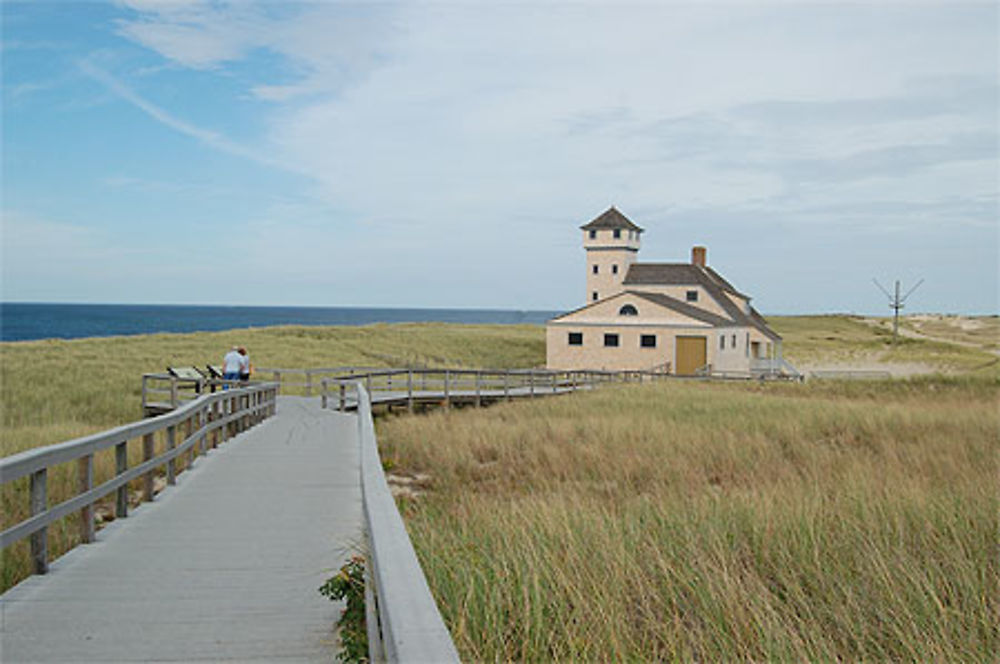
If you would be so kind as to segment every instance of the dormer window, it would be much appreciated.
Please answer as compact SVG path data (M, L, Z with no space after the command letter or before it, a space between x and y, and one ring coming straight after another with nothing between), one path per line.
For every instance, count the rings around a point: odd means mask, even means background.
M621 229L614 229L613 232L613 238L616 239L620 239L621 237Z
M698 302L698 290L688 290L686 293L686 302Z
M621 307L619 311L619 315L624 316L637 316L638 312L637 308L631 304L626 304Z
M595 230L590 230L589 233L589 239L596 239L597 235L597 231Z

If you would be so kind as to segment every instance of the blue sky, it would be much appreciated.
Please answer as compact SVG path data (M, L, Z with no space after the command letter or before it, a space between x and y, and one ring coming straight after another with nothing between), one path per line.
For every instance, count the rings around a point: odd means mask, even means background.
M928 2L541 2L267 3L188 0L130 0L119 2L2 2L2 299L17 301L570 309L583 303L585 277L579 227L613 204L646 230L640 261L687 261L692 244L707 245L709 262L768 313L845 312L888 314L885 298L872 282L927 280L909 300L909 311L997 313L998 289L998 12L994 3Z

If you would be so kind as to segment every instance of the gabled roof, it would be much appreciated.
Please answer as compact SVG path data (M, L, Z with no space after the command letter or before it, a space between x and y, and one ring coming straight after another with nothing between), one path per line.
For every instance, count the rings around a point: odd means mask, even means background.
M713 313L699 308L677 299L663 294L634 291L629 290L624 292L637 296L674 311L709 324L715 327L727 327L733 325L732 321Z
M644 230L636 225L623 214L613 206L596 218L580 228L584 230L615 229L625 229L635 231L640 233Z
M739 292L727 281L711 268L687 263L632 263L623 282L623 286L662 285L700 285L722 308L733 323L742 326L752 326L770 338L779 341L781 336L771 330L761 315L750 306L748 315L726 295L725 291L749 301L749 297Z
M690 305L674 298L661 294L626 290L607 297L551 319L549 322L557 321L617 298L628 296L635 298L643 299L709 325L720 327L728 327L734 325L732 321L713 313Z
M745 299L750 300L749 296L739 292L726 280L711 268L688 263L633 263L625 277L623 285L703 285L710 284Z

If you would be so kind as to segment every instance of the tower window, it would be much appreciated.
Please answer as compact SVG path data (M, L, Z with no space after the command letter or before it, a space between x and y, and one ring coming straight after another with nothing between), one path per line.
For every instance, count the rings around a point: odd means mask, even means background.
M698 290L690 290L686 292L686 301L690 302L694 302L698 301Z
M590 230L589 233L589 239L596 239L597 234L597 230Z
M572 346L583 346L583 332L568 332L568 344Z
M621 230L619 229L614 229L613 232L613 238L616 239L620 239L621 235Z
M643 334L640 338L640 346L643 348L656 348L656 336L652 334Z
M592 299L593 301L597 301L598 299L598 292L594 291L593 293L592 291Z
M726 340L724 335L720 335L719 339L720 341L720 350L724 350L726 346L725 342Z
M612 274L618 274L618 266L619 265L616 264L612 265Z
M624 316L637 316L638 314L637 308L631 304L626 304L621 307L619 311L619 315Z
M593 274L598 274L599 272L599 266L595 264L595 265L592 266L592 270Z
M604 335L604 347L619 347L619 334L608 333Z

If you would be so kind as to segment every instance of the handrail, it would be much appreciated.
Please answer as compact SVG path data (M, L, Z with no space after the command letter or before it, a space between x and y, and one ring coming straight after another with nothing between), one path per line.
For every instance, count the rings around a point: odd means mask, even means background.
M373 405L404 405L412 411L416 402L439 403L447 408L455 402L473 403L478 406L487 401L508 400L566 393L582 389L589 389L606 382L626 382L667 379L668 374L643 370L621 371L587 370L554 370L522 369L500 370L435 368L431 369L377 369L367 373L336 376L320 380L320 392L323 408L328 407L331 399L335 401L334 408L342 411L357 408L357 402L351 398L347 388L356 381L363 380Z
M212 378L208 377L198 378L179 377L168 372L143 373L141 391L142 411L143 417L175 409L183 403L195 400L205 391L216 392L220 387L225 390L235 387L244 387L250 383L244 381L221 378ZM165 401L153 401L150 396L159 395L165 397ZM167 385L159 388L158 385Z
M264 383L205 395L168 413L61 443L31 450L0 459L0 486L30 475L31 516L0 533L0 549L30 536L35 573L44 574L48 568L47 531L49 524L76 511L80 512L82 541L91 542L94 537L94 503L117 490L116 517L127 517L128 482L145 476L143 500L153 500L153 471L165 465L168 484L175 484L175 459L185 453L205 452L209 434L219 431L216 437L226 440L228 428L241 432L275 413L278 384ZM47 468L75 460L79 463L79 482L77 495L57 505L48 505ZM113 479L93 487L94 454L115 446L116 472ZM128 469L128 441L143 438L143 462ZM165 431L165 450L155 456L155 433ZM177 428L186 423L186 436L182 441L177 441Z
M369 625L369 632L377 632L379 639L369 638L369 661L408 662L460 662L457 651L432 595L386 480L379 456L372 418L370 397L361 382L354 382L358 404L358 425L360 448L362 502L369 547L369 557L378 628Z

